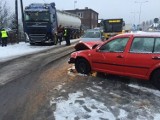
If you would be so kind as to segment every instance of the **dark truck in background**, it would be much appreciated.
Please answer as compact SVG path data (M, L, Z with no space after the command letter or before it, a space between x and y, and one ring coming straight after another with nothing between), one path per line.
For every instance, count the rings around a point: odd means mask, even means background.
M27 36L29 43L32 45L36 43L44 43L57 44L57 27L61 25L62 27L69 28L71 27L74 34L80 34L81 24L81 19L77 16L73 14L62 11L56 10L55 3L45 4L37 3L33 3L26 7L24 11L25 18L24 23L24 30ZM73 38L75 37L70 36Z

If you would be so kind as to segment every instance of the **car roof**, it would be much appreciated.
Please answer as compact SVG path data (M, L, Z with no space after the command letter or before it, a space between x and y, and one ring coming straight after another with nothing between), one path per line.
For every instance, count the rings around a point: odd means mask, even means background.
M160 37L160 32L147 32L137 31L139 32L126 33L120 34L114 37L131 37L129 36L138 37Z

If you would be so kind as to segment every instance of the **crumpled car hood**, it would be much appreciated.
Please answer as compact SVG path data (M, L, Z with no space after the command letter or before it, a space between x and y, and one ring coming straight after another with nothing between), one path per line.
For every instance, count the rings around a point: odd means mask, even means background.
M100 41L90 41L88 42L80 42L75 45L75 47L76 51L85 50L92 49L94 47L92 46L97 46L102 43L104 42Z

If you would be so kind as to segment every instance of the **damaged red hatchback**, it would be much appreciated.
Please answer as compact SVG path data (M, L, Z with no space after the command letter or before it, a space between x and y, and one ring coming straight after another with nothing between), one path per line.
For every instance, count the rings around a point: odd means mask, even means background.
M75 52L72 53L70 58L69 63L74 63L76 68L77 72L84 74L88 74L92 71L102 72L106 73L119 75L137 78L147 80L151 80L159 89L160 87L160 34L149 33L145 33L141 32L143 33L130 33L118 35L100 44L96 47L93 49L83 50ZM92 43L92 47L94 46Z

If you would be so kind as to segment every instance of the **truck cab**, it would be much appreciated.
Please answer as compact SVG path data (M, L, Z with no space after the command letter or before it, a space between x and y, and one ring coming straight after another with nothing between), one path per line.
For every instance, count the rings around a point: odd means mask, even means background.
M53 3L49 4L45 4L33 3L26 7L24 12L25 18L25 26L24 24L25 28L24 29L26 33L28 36L30 44L32 45L36 43L47 43L56 44L57 40L56 37L55 33L56 34L57 27L56 12L55 4Z

